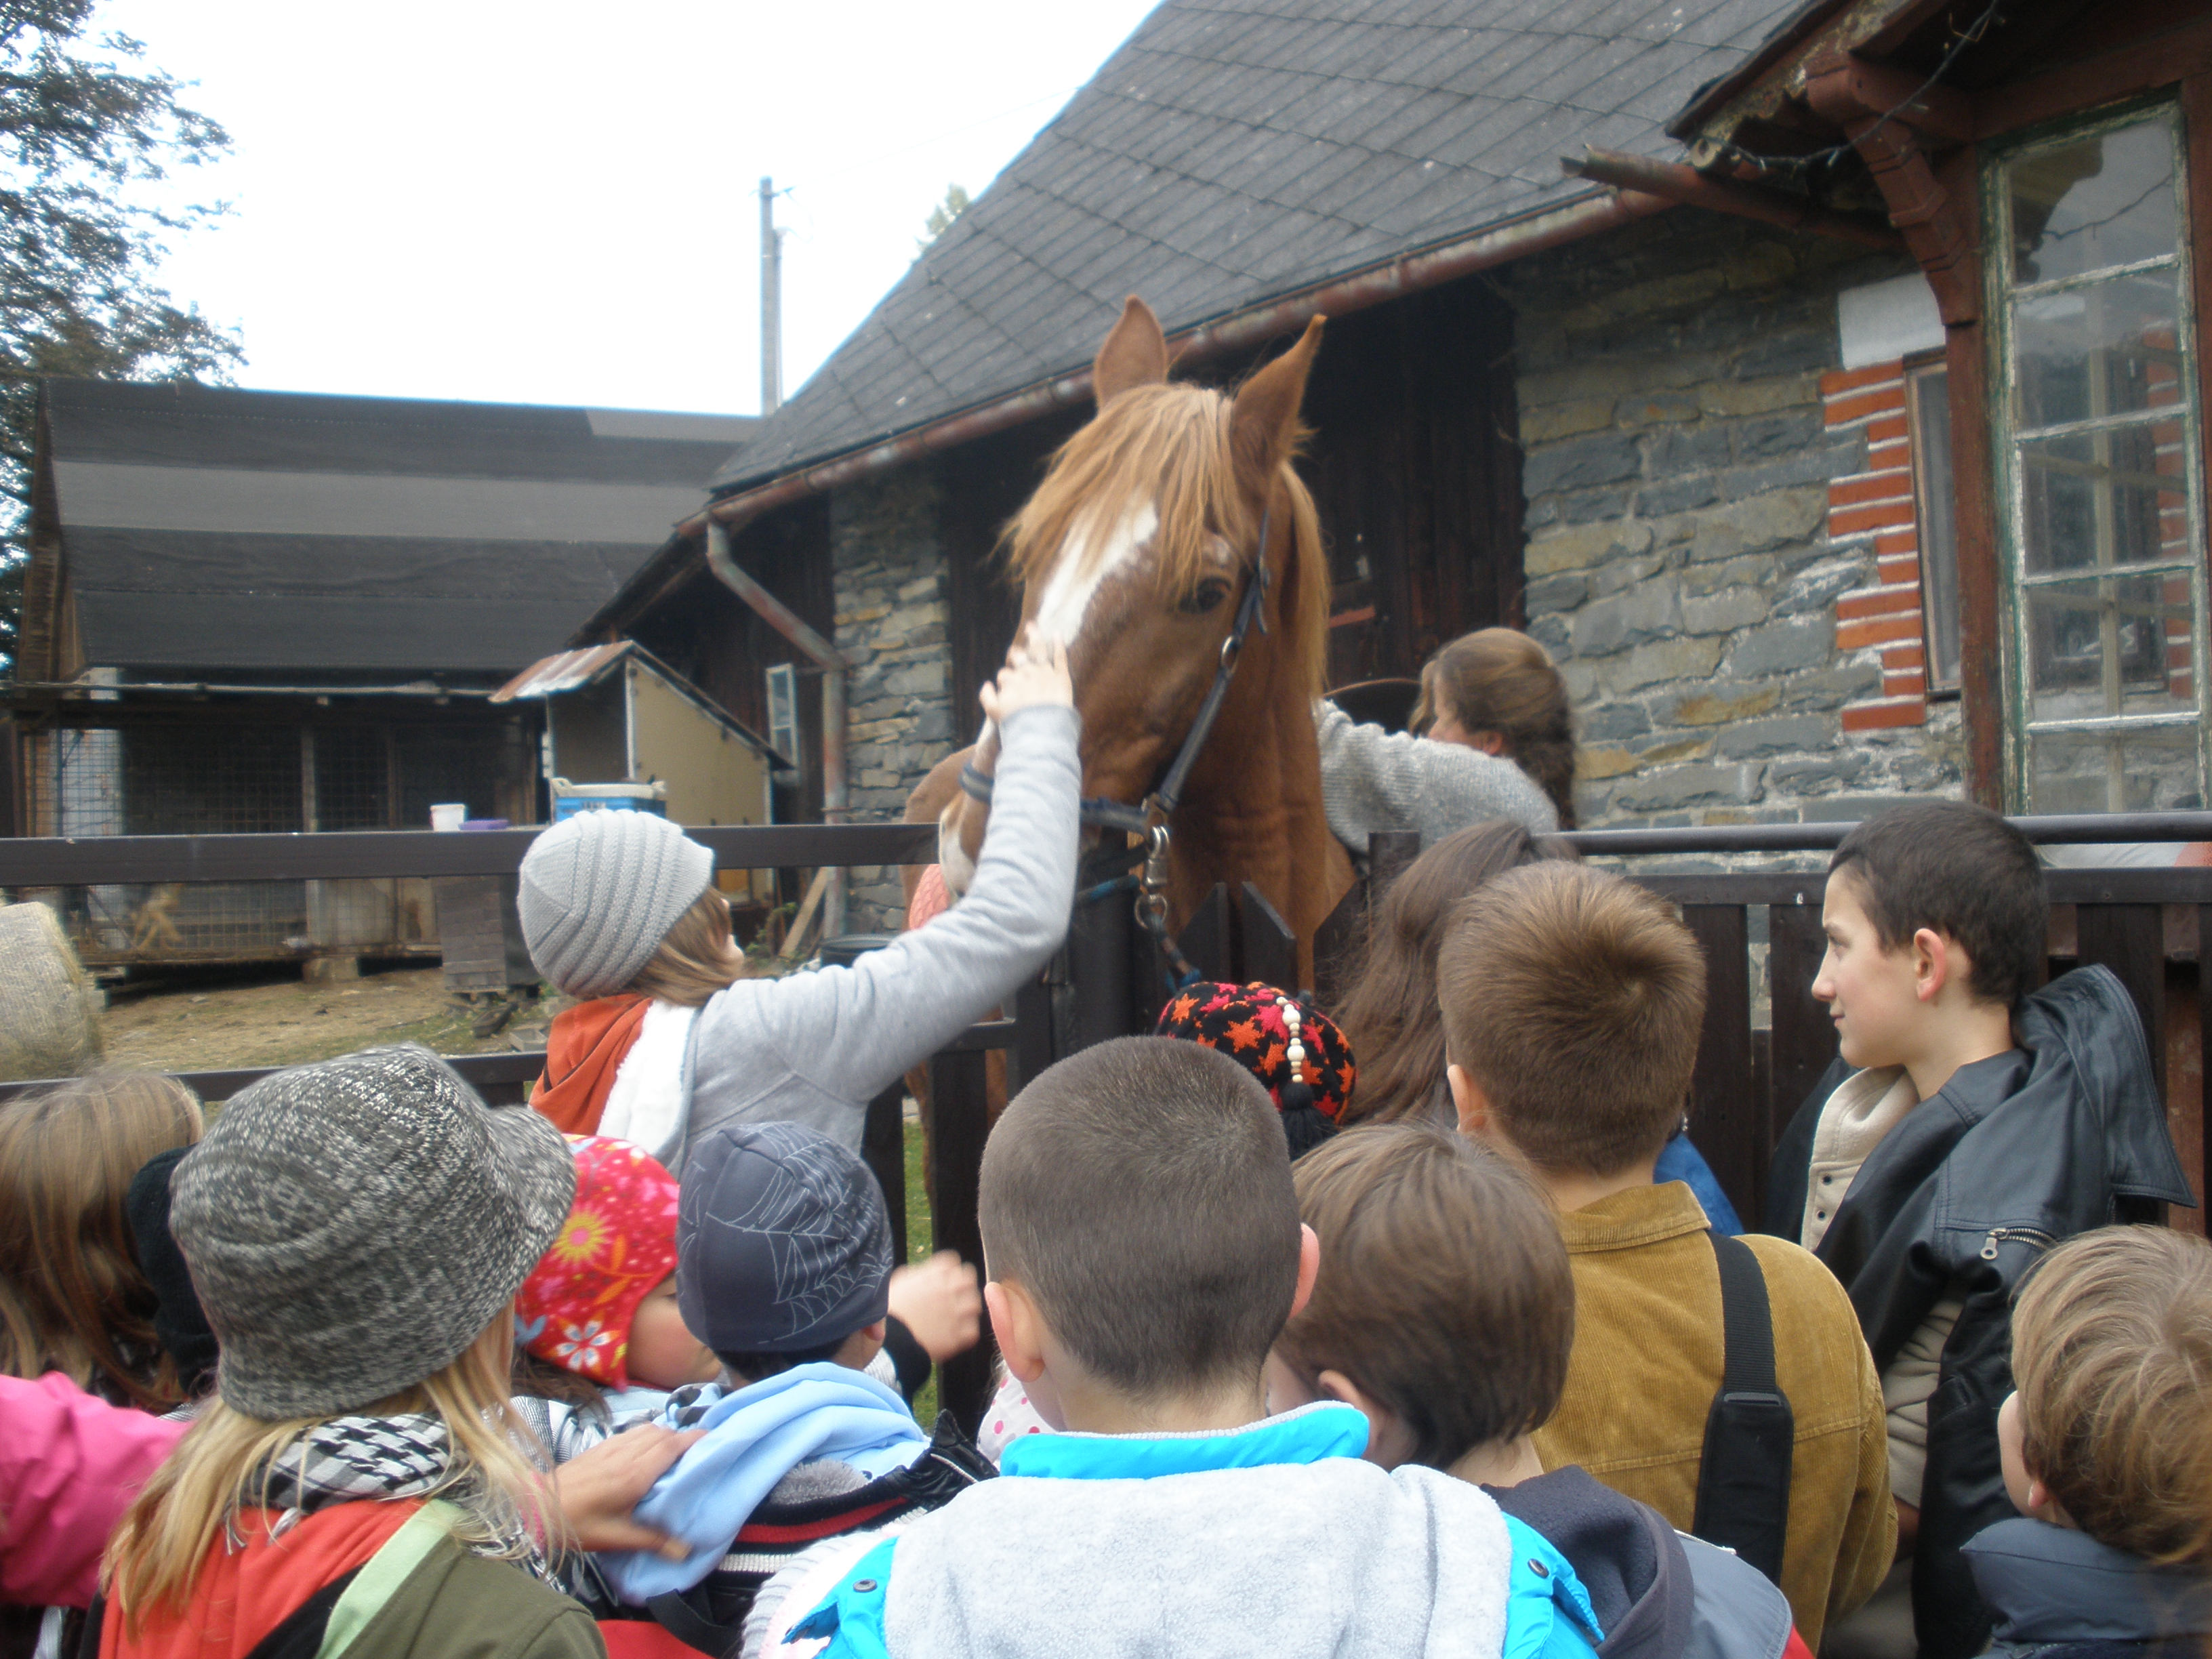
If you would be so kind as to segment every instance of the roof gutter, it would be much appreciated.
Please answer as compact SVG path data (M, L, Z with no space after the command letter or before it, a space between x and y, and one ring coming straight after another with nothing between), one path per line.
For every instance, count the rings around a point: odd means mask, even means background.
M1316 315L1342 317L1646 217L1675 205L1668 198L1629 188L1593 194L1427 251L1408 255L1169 337L1172 362L1187 364L1248 349L1297 330ZM735 531L769 511L1018 425L1091 398L1092 379L1088 367L1071 374L1031 386L990 404L963 410L865 449L795 471L718 501L676 526L676 537L696 538L711 520Z
M1840 239L1888 252L1905 252L1905 239L1886 219L1832 210L1770 186L1709 177L1686 165L1592 148L1581 157L1561 157L1560 167L1568 175L1662 197L1675 202L1781 226L1796 231Z

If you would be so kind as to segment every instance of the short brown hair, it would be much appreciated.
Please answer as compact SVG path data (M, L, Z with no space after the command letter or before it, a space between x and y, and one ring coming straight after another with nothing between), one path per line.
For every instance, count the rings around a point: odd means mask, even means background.
M1299 1223L1285 1134L1268 1094L1243 1065L1201 1044L1146 1036L1115 1039L1081 1051L1042 1072L1010 1103L987 1141L981 1174L978 1215L991 1277L1020 1284L1070 1353L1098 1380L1136 1400L1257 1376L1294 1300L1300 1253Z
M1413 1437L1413 1462L1444 1469L1475 1447L1529 1433L1550 1418L1564 1387L1573 1334L1574 1285L1565 1243L1540 1193L1516 1167L1462 1137L1423 1126L1389 1123L1350 1130L1302 1158L1292 1171L1302 1219L1319 1235L1322 1262L1311 1297L1276 1341L1276 1356L1312 1382L1324 1369L1340 1371L1395 1414Z
M159 1300L140 1265L125 1204L132 1178L161 1152L197 1143L204 1127L197 1096L164 1074L100 1072L0 1106L0 1373L32 1379L52 1369L120 1401L161 1411L185 1397L173 1362L160 1345L152 1319Z
M1481 1086L1512 1144L1540 1170L1605 1176L1617 1174L1661 1147L1681 1116L1699 1043L1705 996L1705 964L1698 944L1662 900L1618 877L1577 865L1547 861L1499 874L1462 903L1439 954L1439 992L1449 1057Z
M699 1006L748 974L744 963L734 948L728 901L712 885L667 930L654 953L626 988L627 991L680 1006Z
M1971 966L1970 988L1978 1000L2011 1007L2037 988L2045 972L2048 920L2041 866L2033 847L2015 827L1986 807L1963 801L1927 800L1905 803L1860 823L1846 836L1830 860L1830 872L1849 872L1857 900L1886 951L1900 951L1923 927L1951 937L1966 950Z
M2110 1226L2078 1236L2051 1250L2028 1279L2013 1316L2013 1364L2026 1464L2082 1530L2109 1547L2154 1559L2172 1559L2205 1553L2203 1497L2190 1476L2209 1437L2204 1404L2212 1386L2212 1243L2164 1226Z

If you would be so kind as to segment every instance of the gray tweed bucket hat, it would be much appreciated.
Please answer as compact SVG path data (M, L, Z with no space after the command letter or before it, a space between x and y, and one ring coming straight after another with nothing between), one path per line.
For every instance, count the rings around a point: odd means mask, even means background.
M653 813L601 809L580 812L538 836L521 864L518 908L532 962L560 991L583 1000L622 991L649 961L670 927L709 889L714 862L710 850L687 837L678 825Z
M240 1092L178 1168L172 1182L172 1226L221 1349L217 1387L226 1405L258 1419L334 1415L364 1406L419 1383L459 1358L514 1296L568 1216L575 1185L574 1161L559 1130L528 1107L490 1108L450 1068L424 1048L385 1047L278 1073Z

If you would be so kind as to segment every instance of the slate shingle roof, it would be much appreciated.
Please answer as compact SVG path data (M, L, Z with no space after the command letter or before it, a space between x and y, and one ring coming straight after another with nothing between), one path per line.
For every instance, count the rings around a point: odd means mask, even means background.
M1798 5L1796 0L1166 0L910 270L790 403L763 423L714 478L717 490L744 486L1084 366L1127 292L1139 290L1172 331L1589 193L1588 184L1561 177L1557 157L1586 145L1658 155L1674 151L1662 128L1699 86L1731 70Z

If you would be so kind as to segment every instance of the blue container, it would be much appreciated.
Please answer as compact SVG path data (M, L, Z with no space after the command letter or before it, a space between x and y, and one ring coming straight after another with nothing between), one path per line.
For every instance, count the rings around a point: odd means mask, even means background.
M665 785L659 783L573 784L557 778L552 783L553 821L556 823L583 812L593 811L639 811L665 817Z

